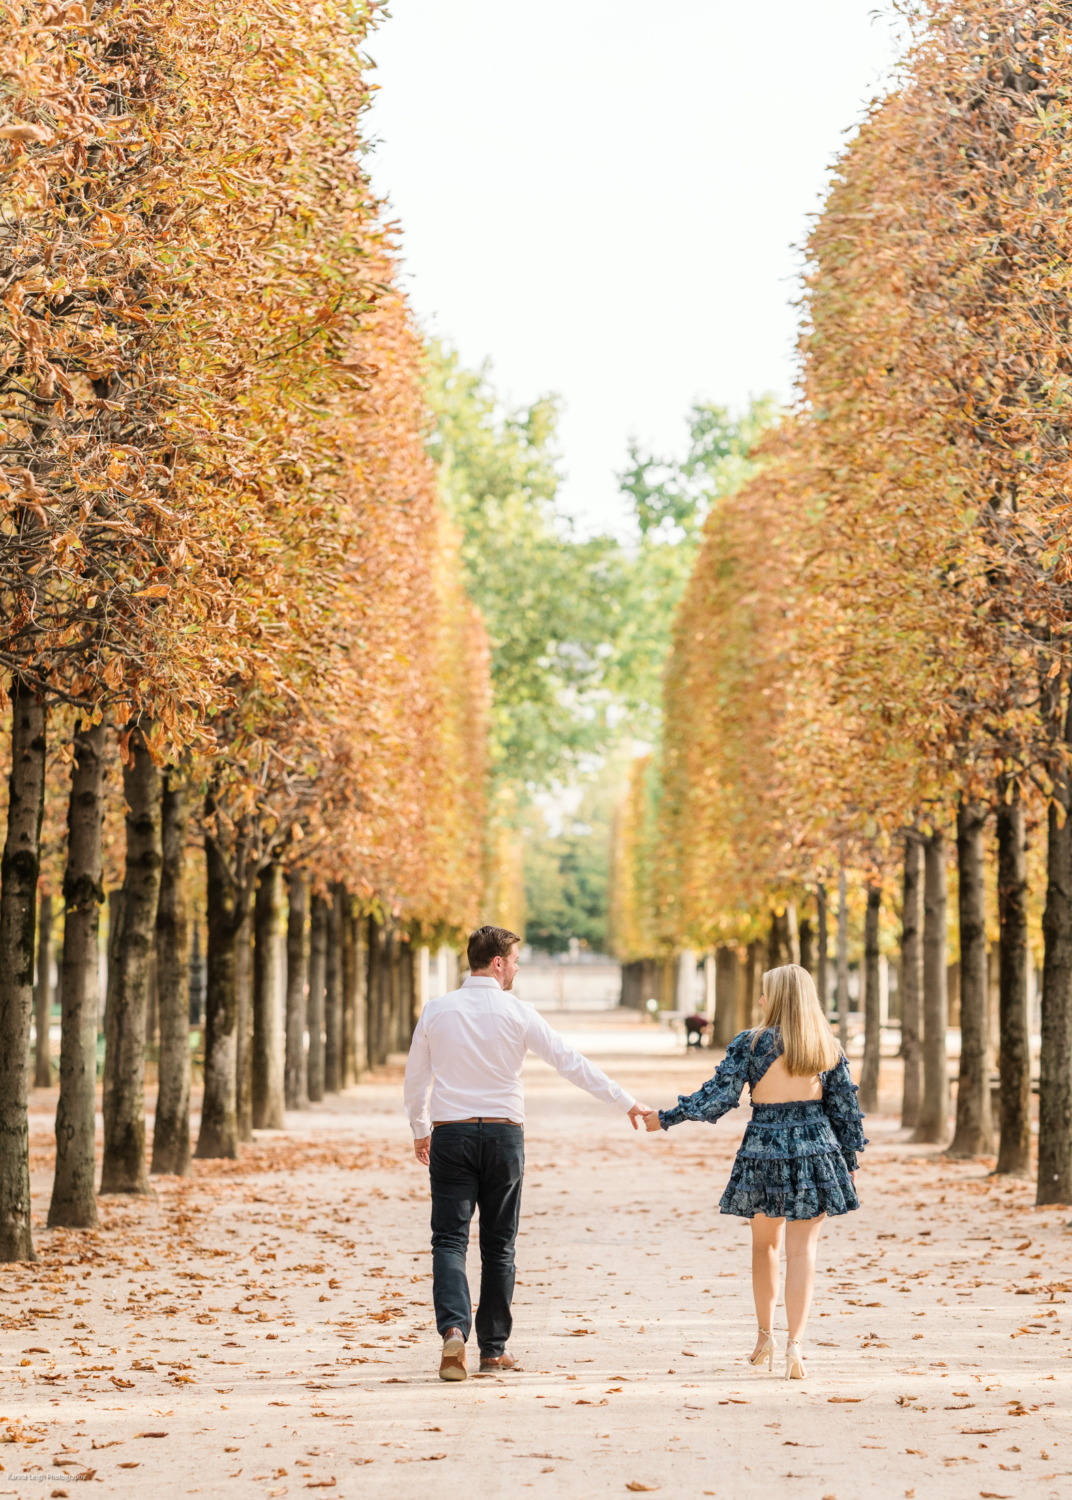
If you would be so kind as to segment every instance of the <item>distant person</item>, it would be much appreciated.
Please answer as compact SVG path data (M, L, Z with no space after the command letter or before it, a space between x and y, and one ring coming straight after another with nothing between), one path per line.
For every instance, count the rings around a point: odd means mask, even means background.
M512 1330L511 1304L515 1278L514 1259L524 1167L524 1098L520 1075L527 1051L534 1052L575 1085L628 1114L635 1130L638 1119L653 1114L563 1040L533 1007L509 994L519 967L517 935L500 927L484 926L467 941L470 972L460 988L427 1002L415 1029L406 1067L405 1100L417 1161L429 1166L432 1206L433 1298L437 1327L443 1343L439 1375L444 1380L467 1379L466 1344L473 1323L465 1260L473 1214L480 1209L481 1288L476 1323L481 1372L518 1368L505 1346Z
M720 1203L720 1212L751 1219L753 1292L759 1329L750 1364L773 1363L778 1350L772 1327L779 1281L779 1253L784 1230L786 1247L785 1303L787 1320L786 1379L807 1378L801 1346L811 1304L819 1230L825 1217L844 1214L860 1207L854 1187L857 1155L867 1143L848 1064L823 1013L811 975L797 964L770 970L763 977L764 1026L737 1034L713 1077L691 1096L680 1096L678 1106L646 1116L649 1132L691 1119L713 1123L738 1104L745 1083L749 1086L753 1112Z

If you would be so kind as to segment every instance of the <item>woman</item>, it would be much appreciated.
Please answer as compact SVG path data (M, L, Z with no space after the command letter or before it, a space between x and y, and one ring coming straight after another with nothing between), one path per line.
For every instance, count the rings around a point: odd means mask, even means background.
M797 964L770 970L763 977L764 1026L740 1033L731 1043L713 1078L671 1110L652 1112L645 1120L647 1130L665 1129L686 1119L714 1122L737 1105L744 1085L749 1084L753 1112L720 1203L721 1212L751 1219L753 1289L759 1331L750 1361L754 1366L766 1359L771 1370L778 1348L772 1332L779 1277L779 1254L784 1227L786 1247L787 1380L807 1377L801 1347L813 1292L816 1252L820 1226L827 1215L842 1215L860 1206L854 1188L857 1154L867 1144L848 1064L821 1009L811 975Z

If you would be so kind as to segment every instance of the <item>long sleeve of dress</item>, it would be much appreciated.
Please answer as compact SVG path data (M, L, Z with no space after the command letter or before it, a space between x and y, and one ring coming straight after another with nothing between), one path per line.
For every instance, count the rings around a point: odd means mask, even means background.
M678 1105L668 1110L659 1112L660 1124L664 1130L686 1120L704 1121L713 1124L727 1112L738 1106L741 1093L747 1081L751 1051L752 1031L741 1032L730 1044L725 1057L712 1078L705 1082L692 1096L679 1096Z
M823 1076L823 1106L849 1171L855 1171L857 1167L857 1152L863 1150L867 1143L862 1128L862 1116L857 1099L857 1086L853 1084L847 1059L843 1055L837 1065Z

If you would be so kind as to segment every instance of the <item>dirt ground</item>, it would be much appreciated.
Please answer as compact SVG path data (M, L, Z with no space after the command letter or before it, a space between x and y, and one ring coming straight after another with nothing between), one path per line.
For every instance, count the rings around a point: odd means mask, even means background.
M529 1060L525 1189L513 1342L522 1373L441 1384L431 1300L426 1177L411 1156L397 1067L256 1141L237 1163L197 1163L191 1179L158 1178L152 1200L103 1199L96 1232L46 1232L53 1094L36 1093L31 1123L39 1263L1 1269L0 1495L71 1496L88 1479L105 1495L294 1496L307 1490L377 1500L417 1500L444 1489L504 1498L521 1488L575 1500L645 1491L676 1497L785 1494L805 1500L1072 1495L1072 1333L1069 1321L1072 1251L1069 1209L1033 1210L1030 1185L987 1176L993 1162L952 1163L902 1140L893 1113L867 1120L871 1145L857 1181L862 1211L830 1223L821 1242L816 1304L807 1341L811 1378L800 1384L746 1366L754 1335L747 1227L716 1208L748 1111L655 1137L632 1133L624 1119ZM646 1033L613 1017L568 1016L561 1020L628 1089L655 1106L697 1086L712 1070L709 1056L647 1051ZM886 1068L894 1108L896 1064Z

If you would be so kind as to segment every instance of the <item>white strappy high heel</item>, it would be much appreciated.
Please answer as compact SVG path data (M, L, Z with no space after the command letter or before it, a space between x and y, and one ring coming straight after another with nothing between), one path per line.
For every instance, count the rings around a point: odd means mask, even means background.
M786 1380L802 1380L807 1378L802 1356L800 1341L788 1340L786 1347Z
M775 1356L779 1351L775 1338L771 1331L760 1328L757 1332L764 1337L764 1342L754 1356L749 1356L749 1363L754 1366L759 1366L766 1358L769 1369L773 1373L773 1364Z

